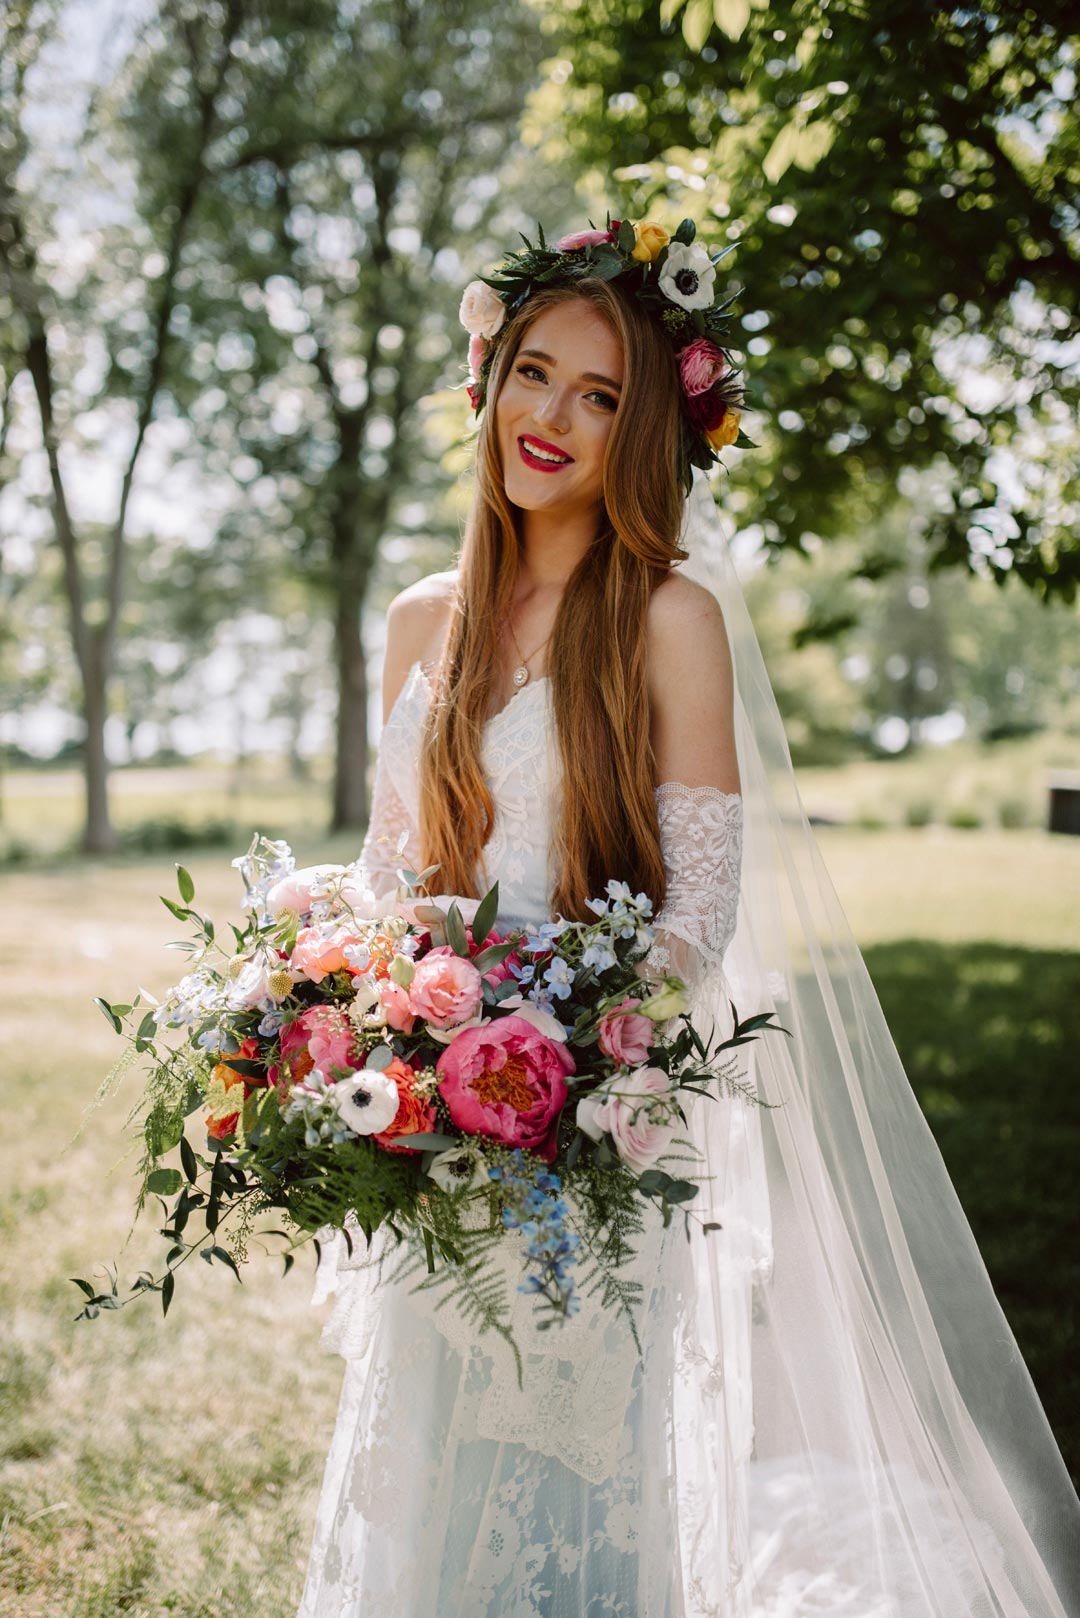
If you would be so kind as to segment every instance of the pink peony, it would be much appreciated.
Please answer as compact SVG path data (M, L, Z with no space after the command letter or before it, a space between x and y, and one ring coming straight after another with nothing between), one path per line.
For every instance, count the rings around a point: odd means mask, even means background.
M381 1006L385 1012L388 1025L396 1031L408 1034L412 1032L415 1021L415 1015L411 1009L409 990L387 977L378 983L378 993Z
M592 229L572 233L560 239L556 244L556 251L567 252L593 245L617 241L618 222L612 221L612 230Z
M669 1146L675 1131L678 1116L670 1104L673 1095L669 1076L658 1068L647 1066L613 1077L608 1088L619 1093L585 1098L579 1103L578 1124L595 1138L609 1132L619 1157L630 1169L640 1173L652 1167ZM600 1105L590 1106L591 1117L583 1122L582 1109L597 1100ZM650 1106L655 1110L650 1118Z
M414 1014L436 1028L447 1028L466 1021L476 1013L482 1001L482 977L474 966L450 950L431 950L419 961L408 991L410 1008Z
M600 1047L604 1054L623 1066L637 1066L647 1061L653 1038L653 1025L649 1018L634 1014L633 1009L642 1003L639 998L627 997L615 1008L600 1018L598 1026Z
M482 1134L511 1146L532 1151L550 1163L555 1157L558 1120L567 1095L566 1076L575 1072L573 1058L565 1044L548 1038L523 1018L512 1015L462 1031L435 1064L441 1076L439 1089L455 1125L467 1134Z
M727 355L707 338L698 338L678 353L683 392L689 397L695 397L708 392L728 371Z

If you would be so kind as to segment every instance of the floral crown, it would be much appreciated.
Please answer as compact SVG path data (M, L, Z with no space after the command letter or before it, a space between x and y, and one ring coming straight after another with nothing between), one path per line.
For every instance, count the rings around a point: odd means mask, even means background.
M511 252L492 275L473 280L464 290L458 315L469 336L467 392L476 415L484 406L490 369L509 318L541 287L570 285L588 276L616 283L637 297L662 327L678 358L682 400L682 473L687 494L692 486L692 467L707 469L719 458L717 452L728 445L754 447L739 428L742 390L737 381L739 371L720 339L729 323L728 309L738 293L715 300L716 267L732 246L712 256L695 238L695 222L685 218L672 235L659 223L611 220L604 229L592 228L566 235L550 248L538 224L539 243L535 246L522 234L526 250Z

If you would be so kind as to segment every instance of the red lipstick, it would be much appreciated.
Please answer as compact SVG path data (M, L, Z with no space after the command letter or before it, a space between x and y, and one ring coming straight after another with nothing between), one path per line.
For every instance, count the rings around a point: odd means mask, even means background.
M530 434L518 438L519 452L526 465L545 472L555 472L572 463L574 458L568 456L556 446ZM530 444L538 449L560 457L558 461L530 453Z

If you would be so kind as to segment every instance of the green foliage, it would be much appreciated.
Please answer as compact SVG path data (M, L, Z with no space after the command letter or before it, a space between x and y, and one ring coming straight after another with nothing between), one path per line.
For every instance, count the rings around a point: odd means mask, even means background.
M545 153L559 141L540 132L542 108L613 212L662 219L692 209L705 242L736 242L750 386L760 413L761 451L734 468L731 496L776 549L798 547L804 535L860 532L872 557L874 525L904 467L947 466L950 494L926 524L934 562L967 564L1000 578L1012 572L1040 594L1073 597L1080 575L1077 433L1080 379L1067 347L1080 307L1080 255L1075 198L1080 128L1070 90L1078 45L1075 14L1060 6L1021 11L998 0L965 12L944 5L824 6L817 0L717 0L603 0L573 8L548 0L553 76L538 95L534 118ZM1007 491L997 467L1013 448L1028 461L1023 484ZM968 383L977 366L993 374L993 385L974 393Z

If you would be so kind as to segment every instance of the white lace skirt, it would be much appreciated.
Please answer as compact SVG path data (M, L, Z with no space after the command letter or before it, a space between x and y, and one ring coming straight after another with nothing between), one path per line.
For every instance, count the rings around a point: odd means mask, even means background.
M683 1618L681 1569L664 1457L670 1432L656 1354L634 1368L612 1474L598 1483L530 1444L489 1436L493 1361L478 1350L464 1356L398 1286L388 1289L365 1356L347 1360L339 1410L319 1501L311 1558L299 1618L574 1618L615 1613L631 1618Z

